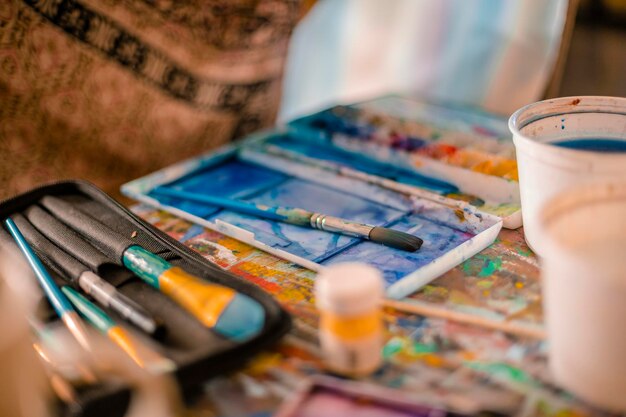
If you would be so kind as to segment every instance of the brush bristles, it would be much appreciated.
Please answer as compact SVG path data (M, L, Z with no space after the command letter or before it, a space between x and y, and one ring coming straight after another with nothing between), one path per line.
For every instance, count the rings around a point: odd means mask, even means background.
M374 227L369 234L369 239L387 246L407 251L414 252L418 250L424 242L421 238L399 231L382 227Z

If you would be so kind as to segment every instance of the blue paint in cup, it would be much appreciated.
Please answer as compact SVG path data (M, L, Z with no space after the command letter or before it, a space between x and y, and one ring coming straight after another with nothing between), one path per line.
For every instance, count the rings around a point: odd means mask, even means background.
M551 144L557 146L575 150L596 152L609 153L626 153L626 140L606 138L571 138L573 139L568 139L551 142Z

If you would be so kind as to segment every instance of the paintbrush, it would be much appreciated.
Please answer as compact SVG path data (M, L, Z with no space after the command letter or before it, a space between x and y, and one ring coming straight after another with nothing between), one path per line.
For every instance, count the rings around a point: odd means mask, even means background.
M166 372L170 371L176 368L174 362L152 350L134 338L121 327L116 324L111 317L69 286L63 286L62 291L70 300L85 319L122 349L136 363L141 367L155 373Z
M38 355L44 367L51 387L53 391L58 398L69 406L80 408L80 404L76 392L71 384L52 363L44 349L40 344L35 342L32 346L35 351Z
M88 238L117 264L126 267L145 282L170 297L198 319L201 323L222 335L235 340L246 340L258 334L263 328L265 320L265 312L262 305L250 297L225 286L208 282L185 271L181 268L172 265L167 261L138 245L131 239L117 232L68 203L55 197L47 196L41 199L41 204L56 217L71 228Z
M74 362L68 362L60 363L52 358L52 353L49 348L43 346L52 343L57 345L55 351L65 350L65 345L57 342L48 340L47 341L41 340L32 345L41 360L47 368L57 371L73 381L80 384L94 384L98 382L98 379L92 370L86 367L78 361ZM51 338L47 335L45 335L47 339Z
M47 326L42 322L36 318L31 316L28 320L30 328L37 341L33 343L33 347L39 356L41 360L45 362L47 366L57 370L73 381L77 381L83 384L94 384L99 380L92 370L79 361L69 360L71 361L59 362L57 359L60 352L66 358L70 358L72 354L68 354L66 341L59 337L57 331L54 327Z
M484 317L469 313L452 310L432 303L419 301L413 299L407 302L395 300L387 298L383 302L383 306L397 310L426 317L439 318L460 323L481 327L488 329L500 331L510 334L537 339L545 339L546 335L545 330L539 325L518 323L509 321L505 319L501 320Z
M30 247L18 228L10 218L6 218L5 224L36 275L38 281L51 304L56 312L70 332L84 349L91 351L91 349L86 332L82 322L70 303L58 287L41 262Z
M32 206L25 212L31 223L20 215L15 215L13 219L27 240L44 260L56 267L64 277L68 277L101 305L114 311L123 318L149 334L158 336L164 332L164 327L160 320L156 320L149 312L129 298L119 292L115 287L93 272L85 265L75 258L84 259L94 268L107 262L106 258L79 235L37 206ZM36 229L44 233L54 241L56 245Z
M305 227L367 239L394 248L412 252L416 251L421 247L423 240L407 233L383 227L374 226L350 221L335 217L308 211L299 208L273 207L207 195L187 192L158 186L150 191L154 194L212 205L251 215Z

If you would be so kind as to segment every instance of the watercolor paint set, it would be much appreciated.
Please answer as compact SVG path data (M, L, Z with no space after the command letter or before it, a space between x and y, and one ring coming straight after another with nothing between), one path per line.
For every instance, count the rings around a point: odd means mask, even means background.
M289 124L298 134L299 138L313 142L330 144L353 155L365 156L420 174L424 177L437 179L447 185L443 188L430 187L433 191L451 198L468 201L481 210L502 217L506 228L514 229L521 226L521 208L515 150L507 124L507 119L475 108L454 104L425 102L399 96L385 96L380 98L348 106L337 106L293 121ZM429 188L430 183L426 182L413 185Z
M272 131L262 132L199 157L173 165L124 185L121 190L127 196L167 211L315 271L336 263L365 262L381 270L386 282L387 297L400 298L408 295L491 244L504 223L516 228L519 218L519 194L514 172L509 163L513 153L511 141L502 139L507 124L500 119L480 112L424 104L399 97L387 97L351 106L336 107L298 120ZM438 153L437 148L454 149L446 159ZM421 128L428 139L416 139Z
M172 375L184 393L191 392L209 378L240 367L243 362L285 334L290 328L290 317L270 295L239 277L218 267L184 245L140 219L92 184L81 181L68 181L40 187L0 203L4 228L0 229L0 241L4 262L14 259L16 264L30 265L49 303L42 303L39 314L31 319L36 339L37 351L51 369L68 369L57 361L74 346L82 352L97 352L104 343L97 340L98 333L112 342L111 347L131 366L137 366L154 375ZM129 406L131 387L118 375L106 376L107 360L96 355L91 363L103 362L98 372L89 373L96 376L87 383L80 382L73 405L67 405L60 415L89 416L124 416ZM70 374L56 377L74 378ZM62 339L62 329L67 337Z

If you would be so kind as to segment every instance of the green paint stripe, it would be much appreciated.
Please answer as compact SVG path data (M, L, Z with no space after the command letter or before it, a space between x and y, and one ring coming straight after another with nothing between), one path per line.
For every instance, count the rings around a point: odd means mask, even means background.
M404 342L402 339L394 337L387 342L383 348L382 353L384 358L387 359L393 356L404 349Z
M417 342L413 344L413 353L418 354L422 354L433 353L437 351L437 349L436 345L432 344L428 344L418 343Z
M506 363L501 362L485 363L474 361L465 363L469 368L487 373L491 375L495 375L507 378L509 380L535 386L539 386L538 381L521 369Z

